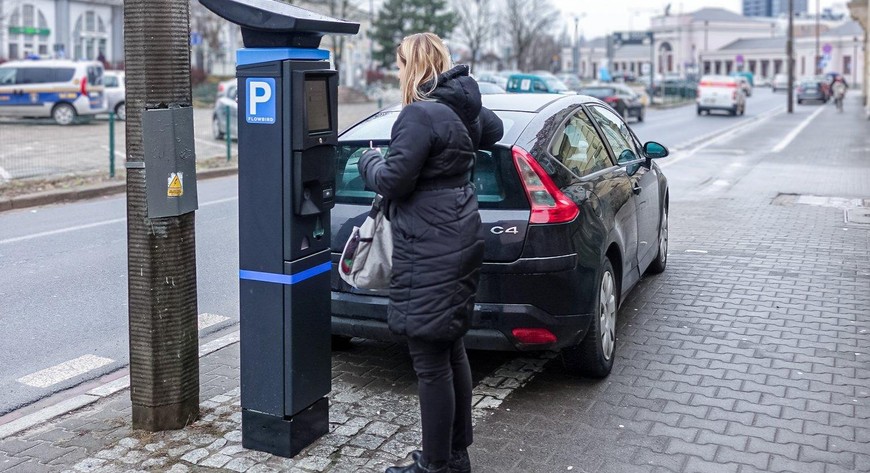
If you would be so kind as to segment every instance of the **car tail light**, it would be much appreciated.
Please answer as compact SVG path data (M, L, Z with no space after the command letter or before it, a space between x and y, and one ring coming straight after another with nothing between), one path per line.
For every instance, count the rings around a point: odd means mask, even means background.
M544 328L517 328L512 330L512 333L515 339L521 343L531 345L552 344L557 342L557 337L550 331Z
M529 222L533 224L563 223L572 221L578 216L579 212L577 205L561 192L549 176L535 159L526 151L520 147L514 145L512 152L515 165L532 208Z
M80 88L81 94L86 96L88 95L87 90L87 85L88 81L87 76L86 76L81 79L81 86Z
M611 97L613 96L604 98L604 101L609 104L611 105L615 105L617 104L619 99L616 97Z

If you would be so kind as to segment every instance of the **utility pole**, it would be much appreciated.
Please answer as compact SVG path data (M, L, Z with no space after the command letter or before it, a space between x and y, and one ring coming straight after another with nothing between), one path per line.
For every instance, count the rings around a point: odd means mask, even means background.
M788 34L787 47L787 62L788 77L787 110L789 114L793 113L794 75L794 27L793 23L794 17L794 0L789 0Z
M189 46L189 0L124 0L124 21L127 87L126 153L129 333L131 392L133 428L153 431L183 428L199 417L199 375L195 241L196 184Z

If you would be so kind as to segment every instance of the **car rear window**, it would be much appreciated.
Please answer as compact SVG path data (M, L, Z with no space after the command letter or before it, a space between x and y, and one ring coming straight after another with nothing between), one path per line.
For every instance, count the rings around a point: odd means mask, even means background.
M599 98L611 96L616 95L616 91L614 88L602 87L596 88L585 88L581 89L580 94L587 95Z
M473 176L480 208L503 209L519 209L528 207L528 203L517 179L510 149L498 146L490 150L480 150L477 155ZM338 149L336 203L367 205L372 203L375 193L367 188L358 170L358 162L363 153L370 148L369 142L356 143L346 142L340 144ZM388 153L389 149L385 141L372 143L384 154Z

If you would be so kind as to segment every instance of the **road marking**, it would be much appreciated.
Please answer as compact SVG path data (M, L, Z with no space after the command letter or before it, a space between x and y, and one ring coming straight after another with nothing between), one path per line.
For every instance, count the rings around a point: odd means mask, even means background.
M224 321L228 320L228 317L220 315L208 313L201 313L198 317L198 330L202 330L215 325Z
M88 354L22 377L17 379L18 382L32 387L45 388L57 384L114 362L114 360L107 358Z
M706 254L709 252L705 250L693 250L689 249L691 250L685 250L686 253L691 253Z
M240 341L240 333L237 329L236 331L200 346L199 351L199 356L202 357Z
M764 113L750 120L733 126L729 128L717 135L713 134L707 139L699 145L691 149L678 151L674 153L672 158L658 164L660 168L666 168L692 156L700 151L705 149L710 146L732 137L738 133L751 126L759 125L776 116L785 113L786 107L780 107Z
M59 403L45 408L2 425L0 425L0 439L5 438L61 415L63 415L98 401L100 397L84 394L82 394L63 401Z
M126 218L117 218L88 224L80 225L54 230L0 240L0 245L14 243L33 239L76 231L124 222L126 222ZM200 207L205 207L233 201L237 200L239 197L229 197L200 204Z
M797 127L790 132L785 138L772 148L771 152L775 153L779 153L791 143L809 124L809 123L823 111L824 111L824 107L820 107L809 116Z

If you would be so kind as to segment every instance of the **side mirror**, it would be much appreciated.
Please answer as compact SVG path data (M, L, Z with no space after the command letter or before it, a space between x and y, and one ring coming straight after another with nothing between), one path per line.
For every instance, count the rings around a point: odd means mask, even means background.
M638 159L634 152L630 150L626 149L621 152L617 160L617 164L619 165L631 163Z
M669 155L669 151L665 146L660 144L656 142L651 141L644 144L643 149L644 153L648 159L652 159L663 158Z

